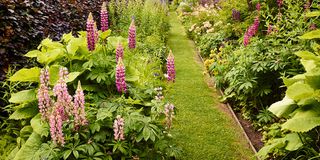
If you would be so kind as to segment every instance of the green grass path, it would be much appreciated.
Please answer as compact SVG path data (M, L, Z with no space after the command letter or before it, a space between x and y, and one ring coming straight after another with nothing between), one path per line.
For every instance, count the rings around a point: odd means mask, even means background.
M249 148L243 136L231 116L221 110L221 105L218 101L218 96L216 90L208 87L205 76L203 74L203 67L201 63L197 62L195 47L191 41L186 37L184 29L180 23L177 16L174 12L170 12L170 19L171 29L169 37L168 44L175 56L176 77L176 81L173 86L174 93L169 93L178 111L173 125L172 134L176 142L184 151L182 159L189 160L231 160L235 159L239 160L252 159L253 153Z

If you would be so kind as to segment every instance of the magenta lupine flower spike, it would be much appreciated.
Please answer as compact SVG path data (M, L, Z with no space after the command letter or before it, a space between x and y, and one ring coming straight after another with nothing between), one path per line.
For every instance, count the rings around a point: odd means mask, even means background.
M174 105L172 104L166 104L165 106L165 110L164 112L166 117L165 122L166 120L166 125L167 129L171 129L172 125L172 121L174 117Z
M95 48L96 37L95 28L95 23L93 19L92 13L89 13L89 16L88 16L86 28L87 28L87 41L88 49L89 51L93 51Z
M125 93L127 89L126 87L125 76L125 69L124 65L122 61L122 58L119 58L116 68L116 83L117 91L120 93Z
M277 0L278 7L281 8L282 4L283 4L283 0Z
M134 49L136 46L136 27L134 22L134 18L133 17L129 28L128 39L128 45L130 49Z
M48 115L48 110L51 108L52 104L53 104L49 94L49 72L48 68L43 68L45 69L41 69L40 76L40 86L38 92L38 105L42 120L45 120L49 118Z
M85 109L85 99L83 91L81 87L81 84L79 80L78 85L76 92L74 96L74 106L73 110L74 120L74 124L76 131L80 126L84 126L87 125L88 122L86 118Z
M121 43L119 42L116 49L116 61L117 63L119 58L123 59L123 55L124 49Z
M100 15L101 21L101 31L103 32L107 30L108 30L108 12L106 6L106 2L103 2L101 9Z
M167 77L168 81L173 81L174 83L175 79L175 70L174 57L172 52L170 49L170 52L167 58L167 66L166 64L167 68Z
M57 105L52 112L49 118L50 132L51 137L54 143L55 144L63 146L65 142L63 132L63 128L62 130L63 124L63 119L60 111L61 107L60 109Z
M114 131L114 139L117 141L121 140L125 140L124 135L124 120L119 114L114 121L113 127Z
M68 75L68 71L67 68L60 67L59 76L60 77L57 83L54 87L53 90L54 94L57 98L55 105L56 107L59 106L59 111L61 112L60 116L61 115L63 120L67 120L69 115L70 117L72 114L73 105L72 101L72 97L68 92L68 90L67 85L65 81ZM62 110L61 108L62 106Z
M260 22L259 20L259 16L258 15L255 19L253 24L249 27L245 33L244 38L244 46L247 46L249 44L250 40L253 36L257 34Z

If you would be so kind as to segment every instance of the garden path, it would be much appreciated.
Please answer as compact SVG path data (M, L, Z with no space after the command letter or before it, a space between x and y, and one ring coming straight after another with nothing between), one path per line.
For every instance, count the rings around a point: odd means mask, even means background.
M169 94L178 111L173 125L172 134L176 142L183 150L183 155L182 159L191 160L229 160L236 159L238 160L253 159L253 152L249 148L244 137L239 128L229 114L223 111L223 106L218 101L218 95L216 90L207 84L208 78L202 73L204 72L203 67L199 60L198 60L194 44L186 37L184 29L175 12L170 12L170 22L171 28L168 43L169 46L175 56L176 77L176 81L173 85L173 92Z

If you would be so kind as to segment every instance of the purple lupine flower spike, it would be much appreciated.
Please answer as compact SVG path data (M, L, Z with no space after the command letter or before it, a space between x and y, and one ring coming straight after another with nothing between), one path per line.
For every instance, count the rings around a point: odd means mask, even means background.
M116 49L116 61L117 63L119 58L123 59L124 48L123 47L121 43L119 42Z
M62 109L58 106L56 106L52 112L49 118L50 132L51 137L54 143L55 144L63 146L65 142L64 140L63 129L62 130L63 124L63 115L61 115L60 109Z
M124 135L124 120L119 114L114 121L113 127L114 131L114 138L116 141L125 140Z
M120 93L126 93L127 87L126 89L125 74L125 69L124 65L122 61L122 58L119 58L118 61L116 68L116 83L117 91Z
M282 4L283 4L283 0L277 0L278 7L281 8Z
M108 30L108 12L106 6L106 2L103 2L101 9L100 15L101 21L101 31L103 32L107 30Z
M174 57L172 52L170 49L170 52L167 58L167 66L166 64L167 68L167 77L168 81L173 81L174 83L175 79L175 70Z
M87 43L88 49L89 51L93 51L95 48L95 44L96 40L95 42L96 37L95 28L95 23L93 19L92 13L90 11L87 21L87 26L86 24L87 32Z
M129 28L128 39L128 45L130 49L134 49L136 46L136 28L134 20L134 19L133 17Z
M261 5L262 4L258 3L256 5L256 10L259 11L260 11L261 7Z
M244 46L247 46L249 43L251 38L257 34L259 28L260 20L259 22L259 17L258 15L255 19L253 24L249 27L245 33L244 38Z
M74 106L73 110L74 120L74 125L76 130L81 126L87 125L88 121L87 121L85 113L85 99L83 91L81 87L81 84L79 80L78 85L76 92L74 96Z
M44 68L46 69L42 69L40 73L40 86L38 92L38 105L42 120L45 120L49 118L48 116L48 112L52 105L53 104L49 94L49 72L48 68Z

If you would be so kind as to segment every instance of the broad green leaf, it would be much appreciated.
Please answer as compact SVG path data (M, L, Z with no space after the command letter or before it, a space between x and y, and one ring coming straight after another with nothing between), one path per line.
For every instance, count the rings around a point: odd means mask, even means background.
M318 60L319 62L320 58L319 57L310 52L306 51L298 51L300 52L295 52L294 54L301 58L305 60Z
M298 82L294 83L293 85L289 86L286 92L287 97L294 100L295 101L299 101L303 99L306 99L312 97L312 96L314 92L314 91L309 85Z
M126 68L126 81L129 82L134 82L139 80L139 77L140 73L136 68L129 66Z
M51 49L62 48L64 47L63 44L62 44L58 42L53 41L49 38L45 38L47 39L42 40L39 46L38 47L39 50L40 48L41 47L46 50L49 49L49 50Z
M33 101L37 99L36 97L36 93L35 89L30 89L32 90L25 90L15 93L12 94L10 99L9 100L10 103L21 103Z
M34 131L35 132L41 136L41 137L43 136L47 137L49 134L49 126L47 122L41 120L41 116L42 115L38 114L33 118L32 118L30 122L32 127Z
M70 82L74 81L81 73L82 72L72 72L68 74L68 78L66 80L67 83Z
M313 17L320 16L320 11L314 11L312 12L308 12L306 13L306 17Z
M102 40L103 39L104 40L105 39L109 36L111 35L111 30L109 29L110 30L105 31L100 34L99 34Z
M71 32L67 34L63 34L62 39L64 42L68 42L72 39L74 38L72 34L72 32Z
M304 74L301 74L297 75L291 78L286 78L284 77L282 78L285 85L288 87L295 83L300 81L301 82L305 80L305 75Z
M30 118L34 116L38 113L38 106L34 105L27 105L26 107L17 109L12 115L10 115L9 119L19 120L24 119Z
M100 108L97 113L97 120L103 120L107 118L111 118L112 116L112 111L108 108Z
M272 140L269 144L267 144L262 148L261 148L257 154L257 156L261 158L261 159L265 159L267 158L269 153L270 153L274 150L278 148L282 148L285 147L286 144L284 139L283 138L280 138Z
M128 42L127 43L127 39L120 36L118 37L108 37L107 39L109 45L110 43L110 45L114 47L112 48L116 48L119 42L122 43L123 46L126 46Z
M71 39L67 46L66 46L68 54L70 54L74 56L81 45L82 45L83 41L81 38L74 38L72 39Z
M69 150L65 151L63 155L63 159L65 160L71 155L72 151L73 150Z
M25 126L20 130L20 137L22 137L25 138L23 137L27 138L32 134L33 130L31 126L29 125Z
M302 146L303 146L303 143L302 143L300 138L298 134L296 133L289 133L291 134L287 134L284 138L287 142L287 144L285 148L285 149L290 151L294 151L298 149Z
M49 64L54 61L63 57L64 55L65 57L65 53L64 49L60 48L55 48L57 49L50 50L46 52L42 52L42 54L38 54L37 61L42 64Z
M320 38L320 29L316 29L318 30L315 30L308 32L298 38L305 39L311 39Z
M287 97L284 97L284 99L275 103L274 103L270 106L268 110L270 111L278 117L288 117L290 113L291 114L297 107L297 106L293 100Z
M12 76L9 79L9 81L13 81L28 82L39 82L40 72L41 69L37 67L35 67L28 69L24 68L18 71Z
M42 142L41 141L41 136L34 132L30 135L30 136L26 142L17 153L14 158L14 160L31 160L35 159L34 155L40 148Z
M315 104L301 107L300 108L296 110L296 114L290 119L285 122L282 126L283 129L287 129L291 131L298 132L306 132L320 125L320 112L319 103Z
M31 58L37 57L39 53L40 54L41 54L43 53L38 50L33 50L31 51L30 51L26 54L24 56Z
M145 126L143 130L143 136L145 141L146 141L150 138L151 132L151 131L148 126Z
M55 85L59 78L59 71L60 67L64 67L63 66L57 65L51 65L49 69L50 79L49 78L50 85Z
M320 70L319 69L315 69L310 73L305 74L306 79L305 80L309 86L310 85L313 89L320 89L320 74ZM319 70L319 71L315 71L318 70Z
M314 69L318 67L315 61L313 60L306 60L302 59L300 60L306 71L306 72L310 72Z

